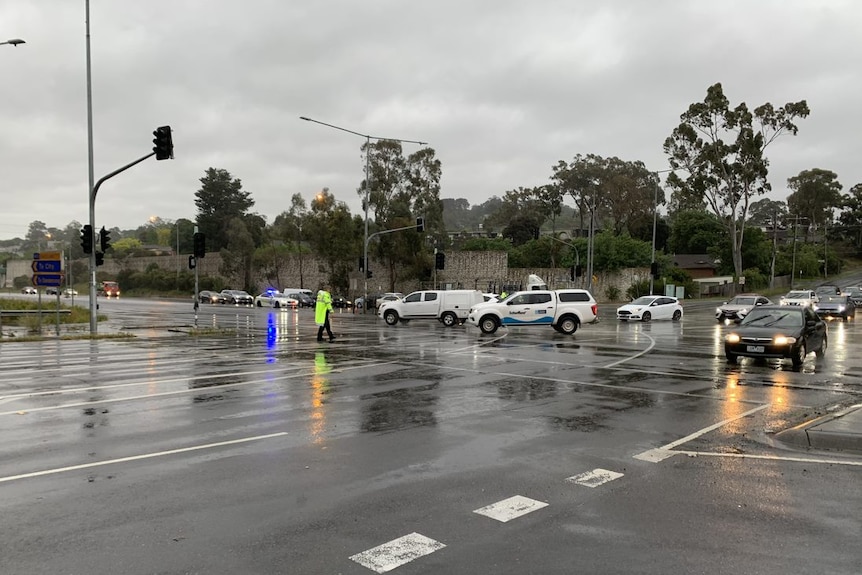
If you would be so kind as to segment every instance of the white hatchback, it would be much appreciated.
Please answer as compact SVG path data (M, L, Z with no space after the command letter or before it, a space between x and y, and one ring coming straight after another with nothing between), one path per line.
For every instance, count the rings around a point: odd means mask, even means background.
M679 321L683 315L683 309L678 299L674 297L657 295L649 295L640 297L628 304L622 306L617 309L617 318L621 321L637 321L648 322L652 320L670 319L674 321Z

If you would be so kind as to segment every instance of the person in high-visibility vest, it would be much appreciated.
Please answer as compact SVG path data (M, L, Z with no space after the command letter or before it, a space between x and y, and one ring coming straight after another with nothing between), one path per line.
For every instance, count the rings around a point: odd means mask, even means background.
M325 329L331 342L336 338L331 330L329 318L330 313L333 309L332 302L332 298L328 285L320 289L317 293L315 311L315 321L318 326L317 341L322 343L324 329Z

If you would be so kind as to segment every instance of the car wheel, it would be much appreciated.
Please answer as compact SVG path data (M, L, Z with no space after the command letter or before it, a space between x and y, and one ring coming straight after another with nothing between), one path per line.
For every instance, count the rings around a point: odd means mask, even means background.
M821 346L815 352L816 356L821 358L824 357L828 346L828 340L826 335L824 335L822 341Z
M458 322L458 318L453 312L447 312L442 315L441 320L445 327L451 327L455 326Z
M257 307L262 307L262 302L260 301L257 302Z
M649 312L644 312L642 315L642 322L650 322L651 320L651 313Z
M497 318L491 315L487 315L480 319L479 326L481 331L486 334L492 334L498 330L499 324Z
M803 341L794 353L791 359L794 366L798 367L802 365L807 355L807 348L805 342Z
M574 334L578 328L578 321L576 317L570 316L564 316L558 323L559 331L564 334L569 335Z
M391 326L398 323L398 313L393 310L387 310L384 314L384 319L387 324Z
M279 309L281 307L280 302L276 302L278 301L274 302L274 308Z
M678 321L680 320L682 316L682 312L679 310L675 310L673 314L672 319L674 321Z
M726 350L725 353L727 362L731 364L736 364L738 361L738 355Z

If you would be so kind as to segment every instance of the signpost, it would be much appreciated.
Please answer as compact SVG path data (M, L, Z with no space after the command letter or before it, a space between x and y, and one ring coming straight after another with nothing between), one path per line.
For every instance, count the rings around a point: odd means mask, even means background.
M33 286L62 287L65 275L62 268L62 253L59 251L48 251L34 253L31 267L33 271L32 282ZM60 289L56 291L57 301L56 333L59 337L60 331ZM41 333L41 291L39 294L39 305L40 309L39 320L39 330Z

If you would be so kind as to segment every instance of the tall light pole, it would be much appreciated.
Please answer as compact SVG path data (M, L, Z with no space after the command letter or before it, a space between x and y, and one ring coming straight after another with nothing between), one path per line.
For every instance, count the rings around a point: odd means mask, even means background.
M653 296L654 286L654 278L653 269L657 269L655 256L656 248L657 211L658 205L658 195L660 178L659 174L675 171L672 169L653 171L655 176L654 201L654 208L652 234L651 261L649 287L649 294Z
M5 41L0 42L0 45L11 45L14 47L18 46L17 45L26 43L23 39L19 39L18 38L14 39L10 39Z
M97 267L96 260L96 251L95 232L96 228L95 217L95 199L94 190L95 186L94 169L93 134L92 87L91 60L90 35L90 19L89 0L85 0L85 26L86 48L86 85L88 152L88 188L89 224L94 237L92 242L93 248L89 256L89 291L90 331L91 335L97 334L96 272Z
M369 222L368 216L370 187L370 145L372 138L376 141L385 140L393 141L401 143L412 143L420 145L427 145L427 142L418 141L394 138L384 138L361 133L348 129L306 117L300 116L301 120L312 122L362 137L366 139L366 167L364 207L364 244L363 263L364 267L363 271L364 277L363 304L363 313L367 311L368 291L368 276L369 262L368 258Z

